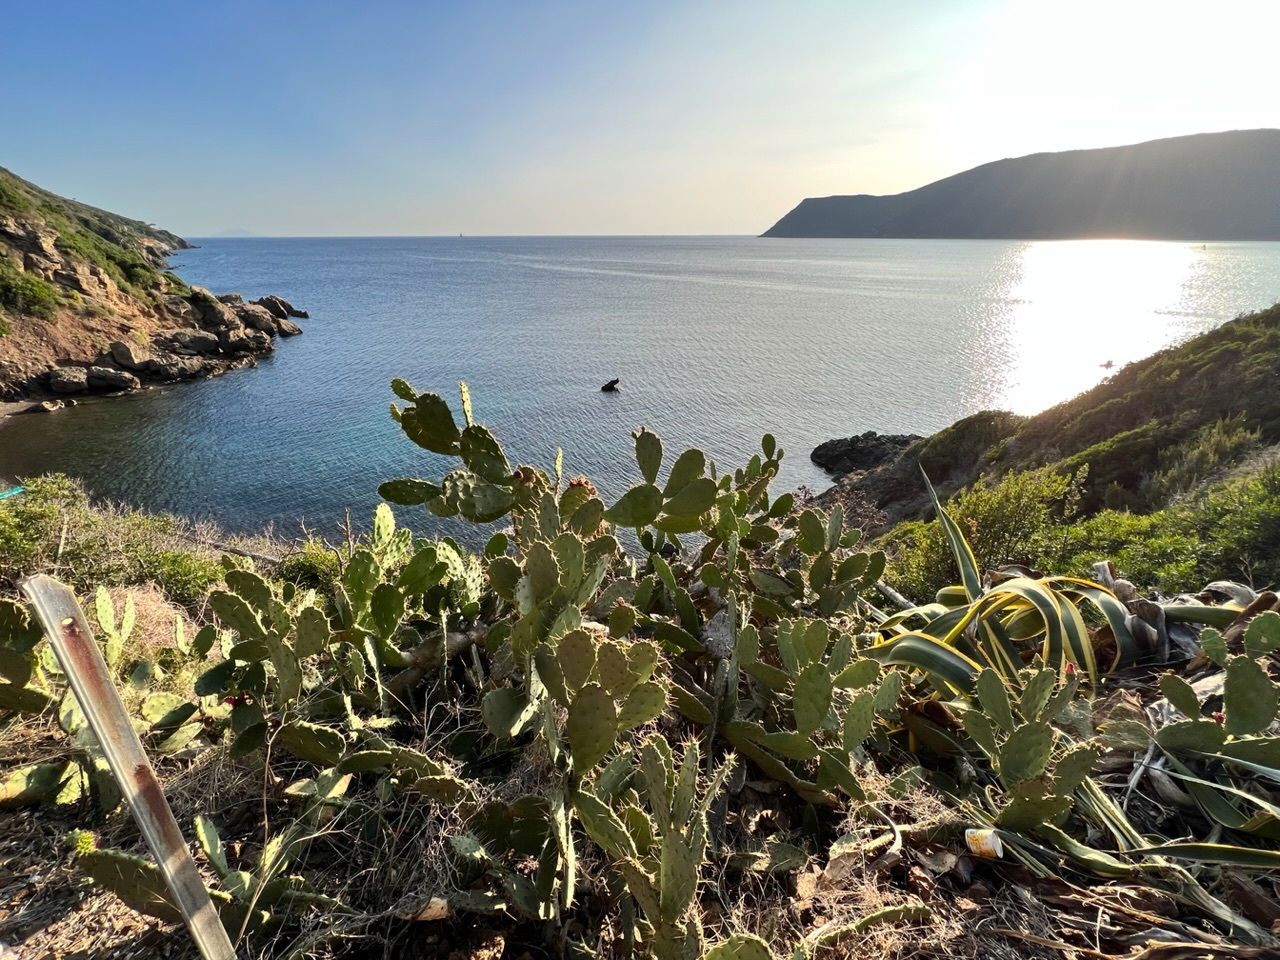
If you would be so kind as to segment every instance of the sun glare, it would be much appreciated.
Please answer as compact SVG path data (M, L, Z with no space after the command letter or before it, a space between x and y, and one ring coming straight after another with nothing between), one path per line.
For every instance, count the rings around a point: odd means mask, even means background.
M1187 285L1203 256L1203 247L1177 243L1123 240L1032 242L1025 246L1006 293L1007 308L998 327L1004 354L1009 360L1007 405L1017 412L1033 413L1089 387L1111 370L1149 354L1179 336L1178 315Z

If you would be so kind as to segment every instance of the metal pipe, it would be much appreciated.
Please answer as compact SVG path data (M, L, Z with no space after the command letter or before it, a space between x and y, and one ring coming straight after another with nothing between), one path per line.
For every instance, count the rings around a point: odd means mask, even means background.
M187 926L205 960L233 960L237 957L123 704L86 619L70 588L50 577L41 574L21 581L20 589L33 608L67 678L70 687L98 741Z

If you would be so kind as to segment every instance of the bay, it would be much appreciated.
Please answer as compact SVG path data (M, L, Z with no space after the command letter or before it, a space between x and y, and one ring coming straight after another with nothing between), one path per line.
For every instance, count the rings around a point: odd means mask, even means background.
M1109 240L1056 242L760 239L740 237L459 238L246 238L201 240L172 259L187 282L252 297L275 292L312 312L301 336L285 341L260 365L212 380L89 402L54 415L11 418L0 426L0 476L60 471L82 478L94 494L142 507L211 518L229 529L296 531L303 522L331 534L348 509L360 524L376 502L377 483L398 475L437 477L452 464L412 446L388 416L389 380L397 375L456 401L458 380L469 382L477 415L504 443L512 460L550 467L562 446L567 475L587 474L614 497L638 478L629 433L643 423L662 435L670 459L685 446L700 446L725 469L745 462L768 430L786 450L779 490L828 482L807 456L821 440L867 431L929 433L982 408L1004 408L1030 414L1068 398L1128 362L1280 298L1280 243L1171 243ZM453 528L423 514L406 518L423 531ZM603 394L598 387L618 376L620 392Z

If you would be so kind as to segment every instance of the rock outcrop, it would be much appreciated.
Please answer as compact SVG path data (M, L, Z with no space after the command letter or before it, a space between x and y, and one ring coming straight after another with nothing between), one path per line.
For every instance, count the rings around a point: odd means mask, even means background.
M270 295L253 302L266 309L279 319L297 318L304 319L310 317L307 312L296 308L286 300L274 295Z
M829 473L840 475L872 469L897 458L903 450L922 438L917 435L881 435L873 430L847 438L825 441L812 451L811 460Z
M0 169L0 399L42 399L48 396L135 390L147 384L207 377L250 364L274 350L276 336L289 337L302 332L292 318L308 315L282 298L269 295L249 304L239 292L216 296L205 288L189 287L165 268L170 252L190 245L175 235L146 224L59 197Z

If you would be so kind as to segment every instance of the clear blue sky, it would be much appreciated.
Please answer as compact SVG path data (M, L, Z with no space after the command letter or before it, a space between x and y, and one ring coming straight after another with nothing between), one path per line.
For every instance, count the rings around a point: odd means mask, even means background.
M237 227L264 234L758 233L804 196L898 192L998 157L1207 131L1280 125L1274 45L1280 30L1280 4L1258 0L1083 0L1061 5L1031 0L822 0L641 2L242 2L51 2L5 3L0 58L0 164L52 190L197 236Z

